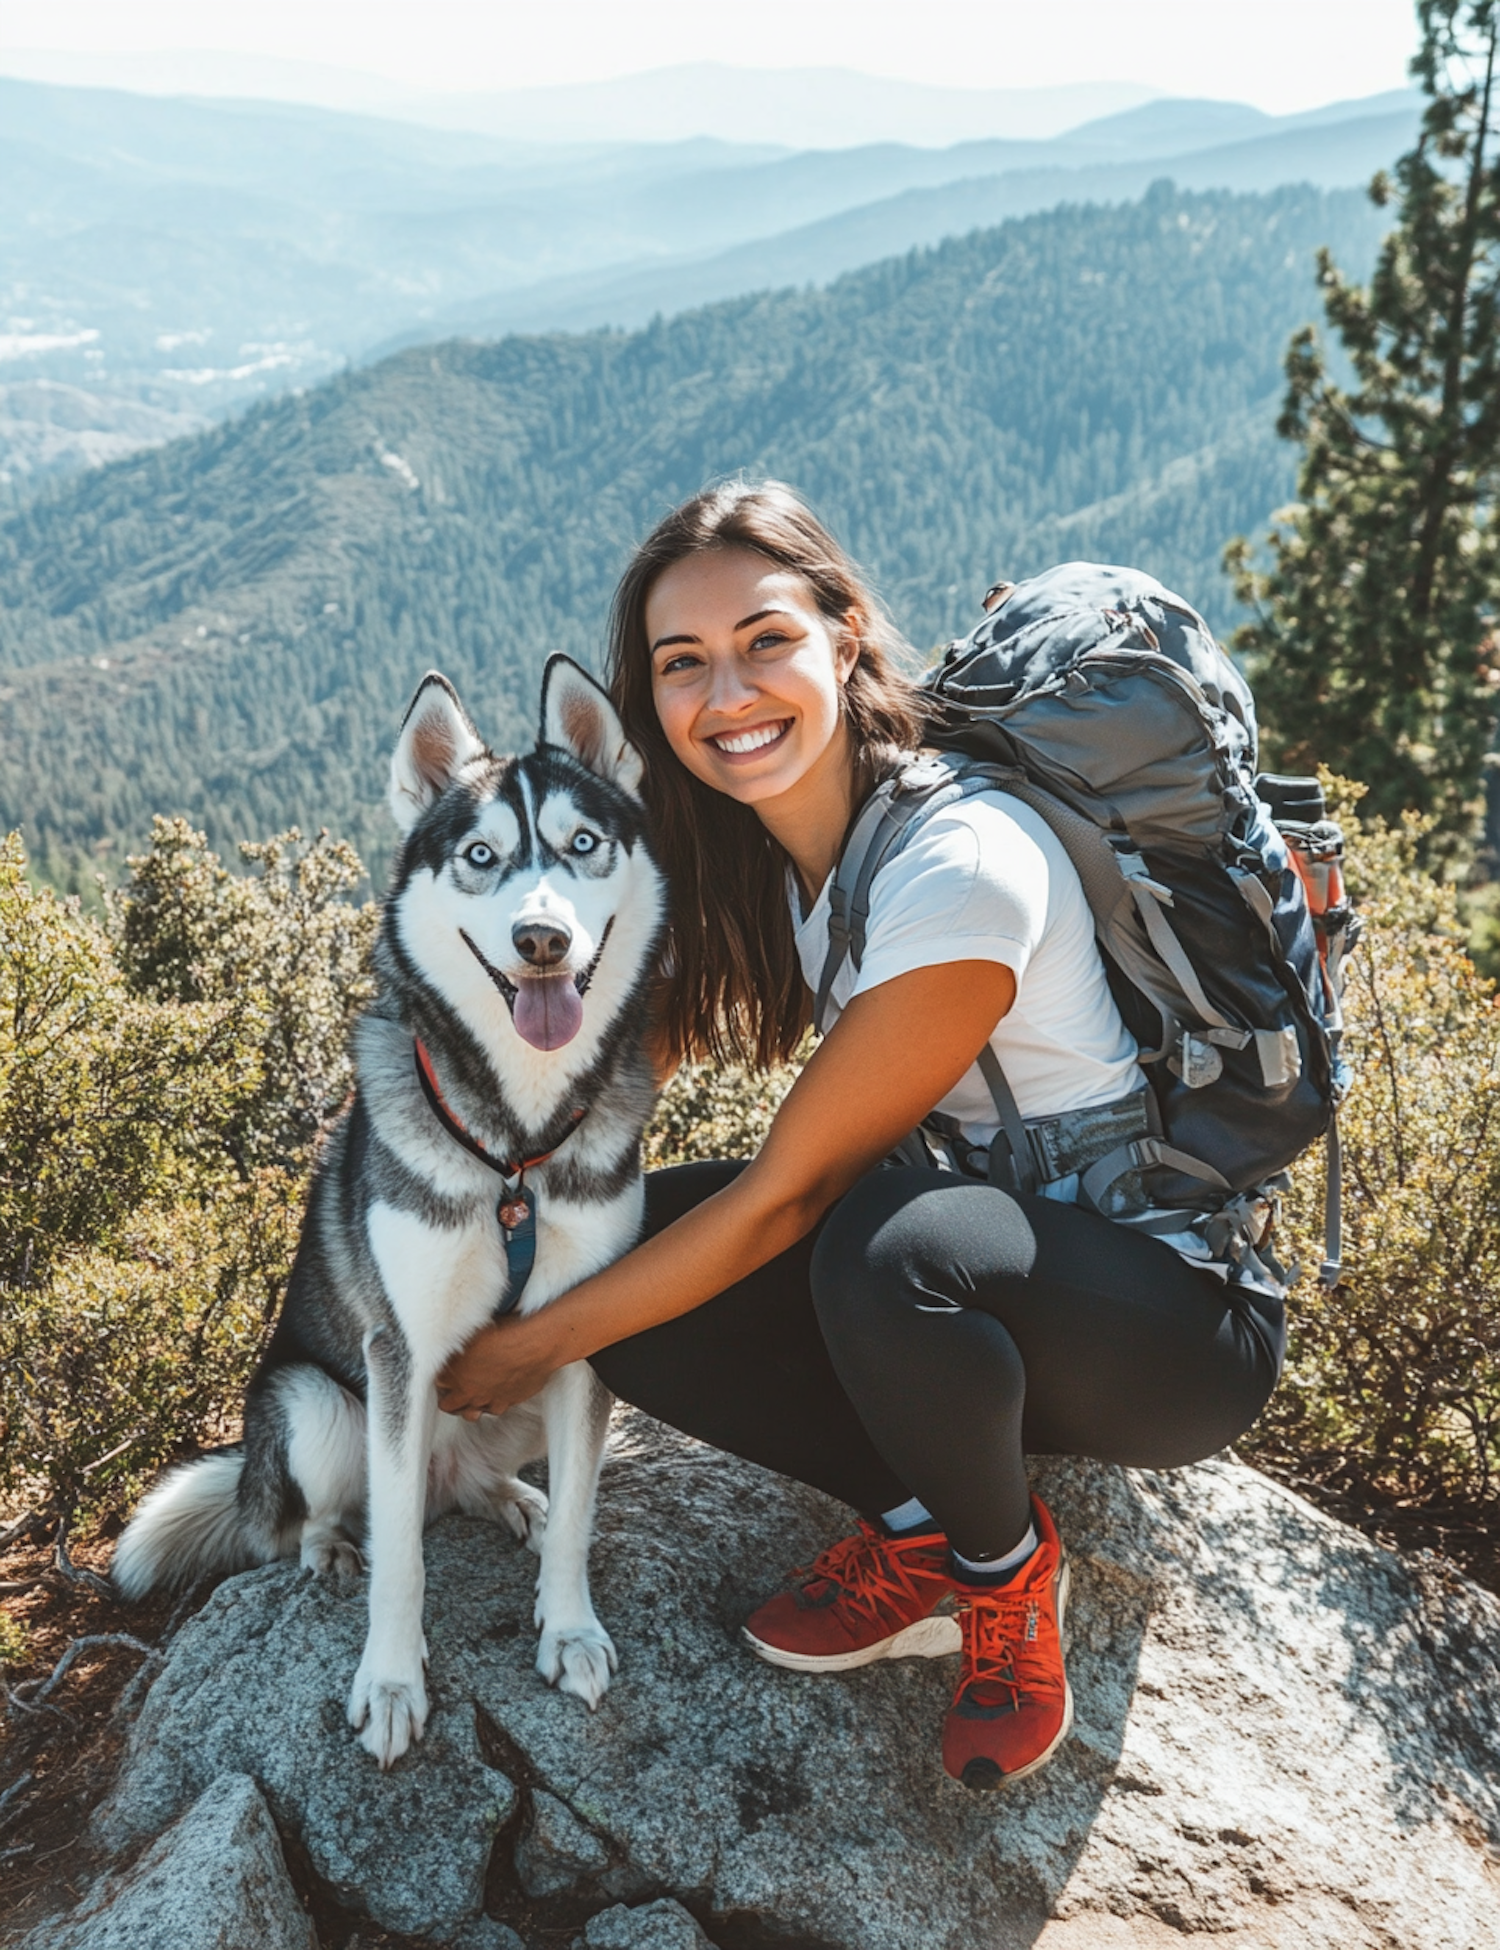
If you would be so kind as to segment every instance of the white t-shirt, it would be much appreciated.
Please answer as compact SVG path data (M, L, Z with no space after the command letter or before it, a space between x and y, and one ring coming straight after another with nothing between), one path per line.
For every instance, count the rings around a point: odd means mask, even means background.
M1024 1118L1041 1117L1115 1101L1142 1086L1136 1046L1115 1005L1095 941L1092 919L1076 870L1044 819L1020 801L994 789L943 807L919 824L899 853L882 867L873 881L865 952L857 975L849 957L833 984L825 1029L857 995L918 968L974 959L1005 964L1016 976L1017 998L990 1040ZM957 1120L971 1142L988 1145L999 1128L990 1092L976 1063L936 1108ZM830 877L804 920L795 886L790 887L798 953L807 982L816 994L827 949Z

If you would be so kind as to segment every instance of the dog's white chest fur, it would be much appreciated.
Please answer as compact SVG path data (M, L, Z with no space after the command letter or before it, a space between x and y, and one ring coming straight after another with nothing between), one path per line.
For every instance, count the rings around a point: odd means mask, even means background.
M372 1205L367 1216L367 1237L384 1292L417 1365L435 1371L496 1311L506 1291L507 1275L498 1226L493 1216L455 1228L436 1228L416 1213L382 1202Z
M458 1227L439 1228L415 1212L378 1201L367 1216L368 1241L384 1293L418 1365L436 1370L491 1317L506 1311L512 1277L497 1216L491 1210ZM535 1264L520 1299L519 1312L531 1313L613 1261L633 1243L639 1229L643 1196L640 1180L633 1180L613 1201L582 1204L548 1198L540 1185L527 1188L538 1209Z

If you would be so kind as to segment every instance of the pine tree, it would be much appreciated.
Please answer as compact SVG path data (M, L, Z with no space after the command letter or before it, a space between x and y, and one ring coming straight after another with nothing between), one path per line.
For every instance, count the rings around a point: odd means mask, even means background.
M1342 342L1353 384L1339 385L1312 326L1294 335L1286 359L1288 390L1278 431L1304 445L1296 503L1275 517L1269 573L1256 573L1244 540L1230 544L1225 563L1257 618L1237 631L1234 644L1247 654L1268 732L1267 758L1288 771L1311 771L1320 761L1369 784L1371 808L1390 817L1410 807L1434 814L1450 848L1472 835L1494 722L1500 659L1493 632L1500 563L1495 493L1500 479L1500 337L1500 174L1494 142L1500 0L1418 0L1422 44L1411 71L1429 97L1416 146L1369 190L1377 206L1396 202L1397 216L1368 288L1348 283L1325 248L1318 263L1327 321Z

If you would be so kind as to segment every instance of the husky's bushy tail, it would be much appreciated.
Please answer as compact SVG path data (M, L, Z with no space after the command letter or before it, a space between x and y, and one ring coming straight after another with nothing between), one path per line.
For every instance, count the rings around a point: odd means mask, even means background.
M209 1575L238 1571L266 1561L268 1554L245 1521L238 1494L245 1459L242 1450L215 1452L170 1470L149 1492L117 1542L111 1570L113 1581L125 1599L138 1599L157 1587L184 1588Z

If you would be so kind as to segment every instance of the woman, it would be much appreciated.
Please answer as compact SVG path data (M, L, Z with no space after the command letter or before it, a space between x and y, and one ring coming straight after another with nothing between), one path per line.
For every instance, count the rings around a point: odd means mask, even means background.
M1028 1489L1024 1453L1053 1451L1160 1469L1222 1449L1254 1420L1279 1376L1284 1332L1280 1301L1227 1285L1165 1244L1066 1202L1076 1179L1022 1197L962 1172L882 1167L882 1160L935 1106L958 1126L965 1158L994 1139L997 1118L977 1059L990 1045L1028 1122L1117 1101L1141 1087L1136 1051L1110 995L1078 876L1043 820L1019 801L988 791L933 814L875 879L863 961L834 984L828 1029L750 1164L692 1164L649 1177L644 1243L537 1315L487 1326L442 1377L442 1406L469 1415L528 1397L559 1364L588 1357L611 1390L685 1432L819 1487L863 1512L863 1522L748 1620L748 1641L764 1659L805 1671L836 1671L892 1656L962 1651L959 1681L942 1736L946 1771L971 1788L991 1788L1045 1766L1072 1722L1060 1637L1067 1569L1052 1517ZM638 751L674 904L662 1033L672 1057L703 1053L766 1064L790 1056L803 1036L826 947L828 883L853 816L882 777L923 740L919 698L894 667L900 641L842 550L790 490L732 484L704 491L667 518L638 551L617 592L612 631L612 692Z

